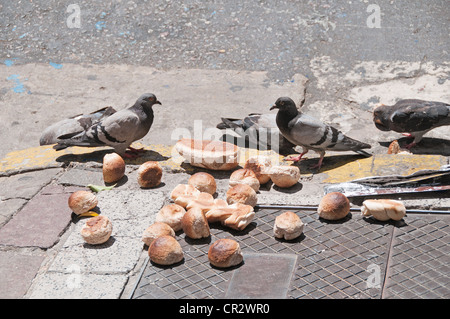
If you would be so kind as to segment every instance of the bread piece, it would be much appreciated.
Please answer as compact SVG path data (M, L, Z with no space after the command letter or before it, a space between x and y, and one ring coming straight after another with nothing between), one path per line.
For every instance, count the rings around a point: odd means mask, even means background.
M175 150L182 156L193 166L205 168L213 170L230 170L238 166L239 162L239 147L233 144L225 142L208 140L180 139L175 145Z
M201 192L205 192L210 194L213 195L216 193L217 185L215 179L211 174L204 172L199 172L194 174L189 178L188 183L188 184L193 186Z
M291 211L287 211L276 217L273 229L275 238L283 238L286 240L290 240L294 239L298 237L303 233L304 225L298 215Z
M103 178L105 183L114 183L120 180L125 174L125 170L126 166L124 161L122 157L116 153L108 153L103 158L103 164L102 168L103 174Z
M300 169L296 166L286 166L279 165L275 166L272 166L270 170L270 177L273 183L277 186L281 188L288 188L293 186L299 181L300 177Z
M234 240L230 239L219 239L213 243L210 247L208 251L208 258L211 264L216 267L222 268L226 268L238 265L243 261L243 256L238 242Z
M151 188L159 186L161 182L162 176L162 169L159 163L155 161L149 161L140 165L140 166L137 172L138 174L138 183L141 187L146 188Z
M392 219L398 221L402 219L406 214L406 209L404 205L401 201L385 199L381 199L377 200L365 200L362 205L361 212L363 216L372 216L376 219L380 221L386 221Z
M190 201L197 198L201 192L194 187L195 186L184 184L178 184L172 191L170 196L173 201L177 204L185 208Z
M98 215L100 216L93 217L87 220L81 229L80 233L86 243L94 245L98 244L102 244L106 242L110 238L112 231L112 224L108 218L104 215Z
M255 190L255 192L259 191L260 185L259 181L256 176L256 175L252 170L248 169L239 169L235 171L230 175L229 184L229 186L232 187L238 184L245 184L249 186Z
M318 210L319 217L328 220L338 220L343 218L347 216L350 211L350 204L348 198L343 194L339 192L333 192L325 195L322 199L319 205Z
M186 210L181 206L177 204L168 204L161 208L156 215L155 220L157 222L162 222L168 224L174 231L178 231L182 229L181 222L182 218L186 212Z
M175 233L173 229L168 224L161 222L156 222L151 225L144 231L142 236L141 239L146 245L150 246L153 241L157 238L164 235L175 237Z
M148 252L151 261L157 264L162 265L171 265L179 262L183 260L184 256L181 246L175 238L167 235L163 235L155 239L150 246Z
M265 184L270 181L270 169L272 165L270 157L266 156L255 156L249 158L244 165L244 168L252 170L255 174L260 184L261 185Z
M197 239L211 236L210 235L210 230L208 222L202 210L198 207L194 207L194 208L187 210L182 219L182 228L185 234L189 237L193 239Z
M249 205L253 207L257 204L257 195L255 191L249 186L245 184L237 184L229 189L226 194L227 202L229 204L239 203Z
M200 193L197 197L189 201L187 205L186 204L186 209L188 210L195 207L199 208L204 212L205 212L211 209L214 204L214 199L212 195L208 193Z
M98 203L98 199L97 199L96 195L91 192L87 191L77 191L73 193L72 193L68 200L68 205L76 215L80 215L81 214L86 213L96 207Z
M231 228L237 230L242 230L246 228L252 221L254 219L255 213L252 206L238 203L229 206L235 206L230 216L220 222L224 225Z

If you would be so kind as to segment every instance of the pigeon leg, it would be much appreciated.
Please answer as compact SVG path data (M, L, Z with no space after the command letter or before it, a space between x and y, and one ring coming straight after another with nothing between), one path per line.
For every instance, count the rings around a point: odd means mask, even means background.
M296 157L289 157L291 156L284 158L284 161L292 161L296 162L300 161L304 154L305 155L308 151L309 150L304 150L303 152Z
M410 149L416 145L418 144L416 142L412 142L412 143L405 145L405 148L409 150Z
M320 170L321 167L323 162L324 156L321 156L317 164L310 166L311 169L316 169Z
M135 159L139 157L140 155L137 153L135 153L127 151L121 155L125 158L130 159Z

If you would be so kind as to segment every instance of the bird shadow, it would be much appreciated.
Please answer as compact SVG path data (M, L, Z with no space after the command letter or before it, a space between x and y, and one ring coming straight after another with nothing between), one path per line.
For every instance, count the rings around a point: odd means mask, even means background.
M95 150L89 153L77 154L66 154L59 156L55 161L65 163L76 162L80 163L95 162L102 164L103 162L103 157L107 154L115 152L111 149L103 149L101 150ZM124 158L125 164L136 165L140 165L148 161L165 161L169 159L169 157L164 156L157 152L152 150L145 150L139 158L133 159L128 159Z
M450 140L438 138L424 137L420 142L409 150L412 154L435 155L450 156ZM412 139L407 137L403 137L399 139L395 139L398 141L400 147L403 148L408 144L412 142ZM379 142L380 145L388 148L389 146L394 140L390 141L385 141Z
M299 167L301 174L314 174L323 173L327 171L332 170L345 165L349 163L363 158L368 158L362 155L354 154L349 154L347 155L334 155L326 156L323 161L322 167L319 169L311 167L319 162L319 158L309 158L303 159L299 162L292 163L291 165Z

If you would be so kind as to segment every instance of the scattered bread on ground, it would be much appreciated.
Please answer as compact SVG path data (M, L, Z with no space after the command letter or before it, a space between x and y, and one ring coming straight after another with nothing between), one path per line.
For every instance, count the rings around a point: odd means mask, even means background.
M255 174L258 180L261 185L265 184L270 181L270 170L272 165L270 157L266 156L253 156L248 159L244 165L244 168L252 170Z
M138 175L137 180L138 178L138 184L143 188L153 188L159 186L161 182L162 176L162 169L159 163L155 161L148 161L142 164L141 164L137 171Z
M87 220L81 229L80 233L85 242L92 245L102 244L106 242L110 238L112 231L112 224L110 220L104 215L98 215L100 216L93 217Z
M296 238L300 236L303 232L304 227L304 223L303 223L298 215L290 211L288 211L283 213L276 217L273 229L275 238L283 238L286 240L291 240Z
M178 242L173 236L164 235L155 239L151 244L148 250L148 253L151 261L157 264L162 265L171 265L179 262L183 260L184 254L180 244Z
M215 178L210 174L205 172L197 172L190 177L188 181L188 184L193 186L201 192L210 193L208 194L214 195L216 192L217 186Z
M350 211L350 203L347 197L343 194L339 192L332 192L325 195L322 199L319 205L318 210L319 217L328 220L337 220L342 219L346 217Z
M171 228L168 224L161 222L155 222L147 228L143 233L141 239L146 245L150 246L153 241L157 238L164 235L175 237L175 232L172 227Z
M376 219L380 221L386 221L390 219L398 221L402 219L406 214L406 209L404 205L401 201L396 200L384 199L373 199L371 200L365 200L362 204L361 211L362 215L366 217L371 216Z
M277 186L281 188L288 188L293 186L299 181L300 177L300 169L296 166L278 165L276 166L272 166L270 170L270 177L273 183Z
M204 238L210 236L210 230L208 222L204 213L199 207L195 207L188 210L184 215L182 219L182 228L184 232L189 238L196 239Z
M228 204L240 203L243 204L249 205L254 207L257 203L257 195L253 188L245 184L238 184L228 189L226 193L226 199Z
M168 204L164 206L160 209L156 215L155 220L157 222L162 222L168 224L174 231L178 231L182 229L181 222L182 218L184 215L186 211L183 207L177 204L173 203L172 204Z
M87 191L80 190L73 193L71 195L68 200L68 205L76 215L80 215L88 212L97 206L98 202L96 195L91 192Z
M235 266L240 264L243 260L243 256L238 242L232 239L219 239L213 243L210 247L208 251L208 258L211 264L216 267L222 268L226 268Z
M230 188L239 184L245 184L251 187L255 192L259 191L260 185L260 183L256 175L252 170L248 169L238 169L231 174L229 180L229 184Z
M104 183L114 183L120 180L125 174L125 169L126 167L125 162L121 156L116 153L108 153L103 158L103 164L102 168Z

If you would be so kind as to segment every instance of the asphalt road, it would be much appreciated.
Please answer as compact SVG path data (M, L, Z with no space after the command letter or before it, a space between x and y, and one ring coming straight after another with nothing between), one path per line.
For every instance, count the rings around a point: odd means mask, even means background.
M318 55L326 55L351 68L354 61L400 60L405 61L430 60L438 63L448 59L449 49L448 37L450 8L448 0L420 1L395 1L391 0L363 1L165 1L158 0L145 1L55 1L39 0L3 1L0 6L0 57L15 59L15 63L45 62L64 63L126 64L151 66L162 69L183 68L255 70L267 71L271 80L286 81L297 73L312 76L309 66L311 59ZM68 8L71 3L79 7L79 28L70 24L75 9ZM375 20L376 9L371 6L376 3L380 14L378 26Z
M450 76L448 71L449 51L450 7L447 0L422 1L391 0L303 1L270 0L250 1L165 1L161 0L141 1L78 1L34 0L10 1L0 0L0 64L17 66L36 63L50 64L56 69L68 64L96 66L118 65L151 67L161 71L191 69L210 70L267 71L267 84L281 84L291 81L294 75L301 74L309 79L305 103L325 113L339 101L341 109L349 106L366 110L374 103L382 101L381 92L363 99L349 98L349 91L365 83L379 83L394 74L396 78L413 78L436 70L433 81L438 85L433 92L447 92ZM0 87L0 101L9 104L15 100L20 106L20 97L11 96L11 85L18 80L8 73L0 76L9 80L8 85ZM49 110L45 117L58 120L67 115ZM426 95L424 98L447 99L449 94ZM0 120L4 124L11 126L13 115ZM361 65L365 62L375 63L376 69ZM96 80L100 75L89 74L87 80ZM358 78L348 81L350 70ZM25 116L38 116L32 110ZM373 77L384 72L380 79ZM406 92L404 97L412 95ZM395 63L400 63L400 70ZM423 67L426 63L428 72Z

